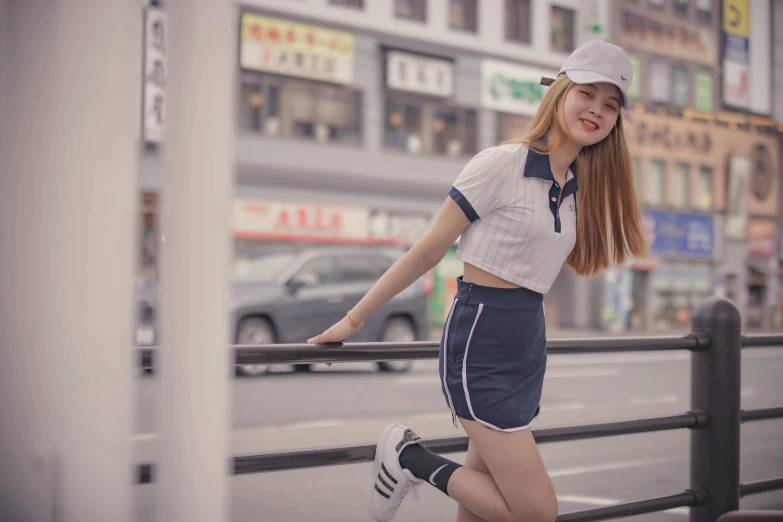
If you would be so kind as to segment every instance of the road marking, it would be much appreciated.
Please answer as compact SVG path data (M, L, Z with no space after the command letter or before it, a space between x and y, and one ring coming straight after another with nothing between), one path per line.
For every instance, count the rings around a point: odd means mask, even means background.
M548 474L552 478L564 477L584 474L625 469L636 467L642 467L663 464L678 462L682 461L681 457L677 458L668 458L637 460L612 462L608 463L589 466L583 466L553 470Z
M153 432L145 432L143 433L139 433L134 435L134 439L138 441L153 440L157 439L158 435L157 433Z
M417 384L436 384L440 383L440 377L437 375L430 375L428 376L414 376L400 377L395 380L396 384L406 385Z
M572 378L595 377L614 376L619 375L619 370L616 368L604 368L602 369L587 369L565 370L558 370L547 372L544 379Z
M577 354L551 355L547 362L548 366L587 366L592 365L625 364L643 363L654 362L669 362L689 360L691 355L685 351L665 354L650 353L616 354L611 355Z
M619 375L619 369L615 368L601 368L599 369L586 369L558 370L550 371L545 374L545 379L581 378L615 376ZM440 384L440 378L437 374L427 376L410 376L400 377L395 380L395 383L401 385L421 385Z
M577 410L581 410L589 408L587 405L581 402L569 402L567 403L557 403L550 405L545 404L541 404L542 411L556 411Z
M613 499L609 498L579 495L558 495L558 501L584 504L602 507L621 503L626 501L618 499ZM666 510L661 512L688 516L690 513L689 508L683 507Z
M628 400L628 404L632 406L642 406L660 404L668 404L680 402L680 398L676 395L670 394L654 397L633 397Z

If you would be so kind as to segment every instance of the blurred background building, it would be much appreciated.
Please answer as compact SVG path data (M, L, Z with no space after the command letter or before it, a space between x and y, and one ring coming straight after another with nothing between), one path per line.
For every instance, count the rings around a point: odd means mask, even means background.
M250 0L237 3L236 126L235 195L232 230L237 262L264 253L328 243L408 247L421 236L444 201L451 183L471 156L482 149L523 135L544 94L539 78L554 74L571 51L590 38L606 39L626 48L634 64L633 109L624 115L645 227L651 244L650 256L615 267L597 278L580 278L566 267L545 299L549 326L647 332L688 328L692 309L708 295L723 295L737 302L750 329L783 327L781 300L780 140L783 118L783 35L771 33L772 26L783 27L783 4L767 0ZM140 178L144 212L139 286L156 286L159 208L165 199L160 191L165 135L165 2L150 5L145 21L144 80ZM429 276L431 322L440 325L462 269L452 250Z

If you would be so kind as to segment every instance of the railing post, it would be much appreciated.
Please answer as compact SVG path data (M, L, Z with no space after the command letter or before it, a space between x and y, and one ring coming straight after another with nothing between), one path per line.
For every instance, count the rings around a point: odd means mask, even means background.
M704 301L697 309L693 317L692 326L693 332L706 334L710 340L710 349L692 352L691 403L692 411L700 411L709 415L709 424L704 428L691 430L691 488L704 490L709 498L703 505L691 508L690 522L714 522L721 514L739 509L740 408L741 342L741 319L737 309L729 300L713 297Z

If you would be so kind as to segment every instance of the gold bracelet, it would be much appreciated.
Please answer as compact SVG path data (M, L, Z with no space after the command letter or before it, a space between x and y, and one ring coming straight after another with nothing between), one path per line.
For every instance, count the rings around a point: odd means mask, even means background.
M346 312L346 315L349 321L355 328L359 328L363 326L364 322L365 321L359 322L358 322L352 319L349 313L350 312Z

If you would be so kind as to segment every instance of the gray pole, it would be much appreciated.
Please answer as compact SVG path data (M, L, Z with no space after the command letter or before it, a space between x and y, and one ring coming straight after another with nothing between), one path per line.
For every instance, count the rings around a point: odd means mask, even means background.
M227 488L230 469L230 450L228 445L230 361L227 300L230 253L230 201L233 190L233 109L238 18L233 0L169 0L165 5L170 20L166 139L163 145L165 167L162 200L162 232L164 239L161 255L160 401L157 405L160 436L157 473L160 522L218 522L228 519Z
M141 5L138 0L93 1L89 2L0 0L0 311L0 520L31 522L131 521L132 517L132 377L135 371L134 324L134 276L138 254L137 145Z
M741 346L741 320L739 312L731 302L723 298L711 297L700 305L694 315L692 322L693 331L706 334L712 342L707 350L694 352L692 358L691 409L704 412L709 416L709 424L704 428L691 430L691 487L703 489L709 496L705 505L691 508L690 522L714 522L721 514L739 509L740 410Z

